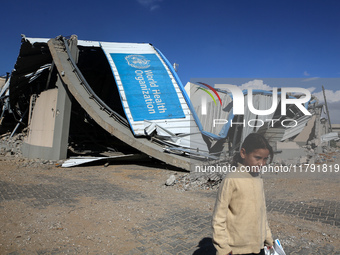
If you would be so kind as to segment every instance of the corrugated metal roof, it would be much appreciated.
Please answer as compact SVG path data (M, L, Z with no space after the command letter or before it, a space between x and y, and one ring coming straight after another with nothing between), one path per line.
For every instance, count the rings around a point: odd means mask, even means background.
M285 132L281 140L282 141L283 141L290 138L295 136L299 134L305 127L307 123L311 118L313 116L307 115L305 115L297 119L296 120L297 125L293 127L289 127L285 129ZM285 124L288 125L288 124L289 123Z
M96 41L80 40L78 40L78 44L79 46L90 47L100 47L100 42ZM49 38L39 38L23 37L23 39L28 41L33 45L35 43L46 43L51 39Z
M177 134L182 133L187 134L199 131L197 126L194 120L181 90L171 71L165 62L152 45L148 44L130 43L101 43L101 46L106 55L111 67L116 80L119 91L125 112L135 135L145 135L145 128L149 126L151 122L156 124L172 133ZM122 76L123 74L118 72L117 64L118 60L114 60L112 56L117 53L120 54L135 54L141 56L147 56L155 55L162 64L165 72L160 75L168 75L181 108L183 112L183 117L175 118L167 118L161 117L158 119L146 120L135 120L130 104L132 103L128 98L126 88L124 88L124 82ZM131 78L129 79L135 80L135 73L127 73ZM135 68L141 72L147 69L139 68L141 69ZM147 108L145 108L146 113L143 115L147 117ZM162 79L157 82L162 83ZM157 72L161 72L158 69ZM142 94L142 91L138 92ZM149 54L151 55L144 55Z

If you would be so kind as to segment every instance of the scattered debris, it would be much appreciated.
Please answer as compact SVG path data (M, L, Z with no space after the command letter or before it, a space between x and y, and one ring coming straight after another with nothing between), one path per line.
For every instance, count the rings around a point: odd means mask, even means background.
M21 150L22 144L26 136L26 134L27 130L22 130L22 132L11 137L11 133L9 132L5 133L0 136L0 154L7 157L10 156L18 157L22 157L22 152Z
M182 174L177 176L171 175L170 177L167 181L165 185L168 186L174 186L174 188L181 191L196 190L214 190L218 188L221 182L225 175L225 174L221 173L217 173L195 174L191 172L191 173ZM172 176L173 179L171 179L172 182L169 181ZM172 184L168 185L168 180L170 184L171 183Z
M64 162L62 165L62 167L70 167L79 165L93 162L103 160L109 161L116 160L125 160L129 159L130 160L135 159L139 156L138 155L132 154L129 154L125 155L108 156L104 157L72 157ZM109 164L108 162L103 165L107 167Z
M175 175L172 175L166 180L165 184L166 186L170 186L174 185L176 180L176 176Z

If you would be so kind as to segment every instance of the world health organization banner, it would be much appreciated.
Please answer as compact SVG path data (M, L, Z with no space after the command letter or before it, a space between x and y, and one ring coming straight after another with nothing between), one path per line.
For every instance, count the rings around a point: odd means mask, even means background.
M132 117L134 121L153 120L183 118L185 117L183 110L176 91L167 71L162 63L156 54L136 54L110 53L111 57L115 64L121 80Z

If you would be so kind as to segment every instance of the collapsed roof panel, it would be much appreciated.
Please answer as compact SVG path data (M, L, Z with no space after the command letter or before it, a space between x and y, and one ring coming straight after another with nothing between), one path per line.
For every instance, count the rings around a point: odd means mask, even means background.
M16 111L15 121L17 125L28 126L27 137L23 145L24 155L31 158L60 159L66 154L67 146L69 154L88 155L86 145L89 140L101 139L107 135L113 138L107 139L102 147L112 152L120 152L127 155L140 152L169 164L189 170L194 160L190 156L200 160L216 159L216 155L211 155L190 110L190 103L181 83L173 69L161 52L149 44L125 43L109 43L77 40L76 35L69 38L59 37L52 39L23 37L19 55L7 89L1 95L9 91L8 107L2 102L2 116L5 111ZM47 104L48 97L53 92L55 104ZM148 64L147 68L140 65L145 59ZM95 149L101 146L96 146L103 140L95 140ZM106 133L101 137L98 132Z
M145 135L145 128L154 123L174 134L180 134L194 132L193 127L196 126L182 92L181 85L177 83L170 69L166 64L164 60L153 46L149 44L117 43L101 43L101 46L105 53L112 69L121 98L125 113L135 135Z
M289 127L285 128L285 131L282 138L281 137L281 141L284 141L288 139L296 136L302 132L302 131L306 126L308 122L312 117L313 116L307 116L307 115L296 119L296 122L297 124L291 127Z
M114 72L115 82L120 93L122 102L126 115L121 115L105 103L92 87L94 84L89 84L75 62L71 54L67 41L63 38L49 40L48 44L54 63L63 82L67 87L70 92L86 112L94 120L104 129L122 141L152 157L173 165L187 169L190 169L190 158L179 156L177 154L187 155L194 154L204 159L209 157L208 148L199 131L195 122L191 121L189 109L183 96L178 84L173 77L167 79L171 81L171 86L174 86L172 91L165 86L163 93L167 92L178 101L177 107L180 106L180 114L172 118L168 115L161 116L157 119L146 119L142 121L143 125L143 129L138 130L141 137L136 138L129 128L134 129L133 125L128 125L127 118L131 123L135 122L135 117L131 112L131 108L134 108L134 98L129 102L128 98L123 92L130 90L129 86L124 88L124 82L136 81L136 72L140 72L142 68L137 68L128 70L123 79L121 75L123 73L117 68ZM154 61L161 70L154 69L156 73L159 73L161 77L171 74L157 54L149 44L147 47L153 51L153 57L159 59ZM176 154L170 154L164 153L165 150L170 152L172 147L177 147ZM138 109L146 115L149 114L147 106L142 109ZM187 122L181 125L177 125L178 118L183 119ZM117 59L113 58L110 52L112 63L116 66ZM139 87L138 97L143 96L143 91ZM165 84L161 78L158 84ZM127 48L128 56L132 55L128 48ZM126 54L121 60L126 62ZM116 86L113 82L110 86ZM154 103L156 103L156 97L154 97ZM133 51L134 55L139 52ZM194 133L192 127L196 128ZM175 100L171 99L170 104ZM134 45L128 44L124 46Z

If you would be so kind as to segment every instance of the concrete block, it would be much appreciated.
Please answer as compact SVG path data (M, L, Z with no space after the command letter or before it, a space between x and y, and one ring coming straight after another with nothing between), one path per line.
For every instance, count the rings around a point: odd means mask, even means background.
M277 141L277 145L276 146L277 150L293 149L300 149L300 146L295 142L281 142Z

